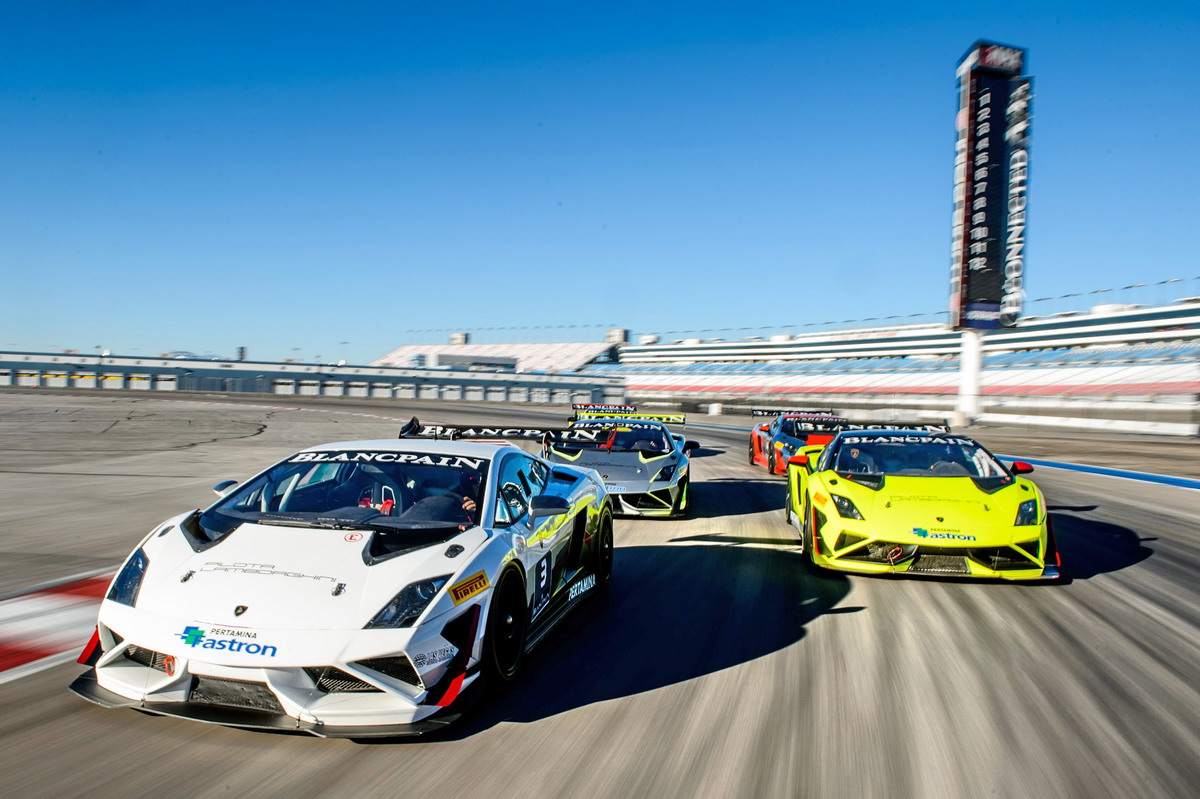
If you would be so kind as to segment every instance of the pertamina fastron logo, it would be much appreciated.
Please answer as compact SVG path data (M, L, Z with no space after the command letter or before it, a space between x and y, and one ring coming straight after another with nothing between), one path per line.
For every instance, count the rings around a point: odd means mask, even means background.
M595 575L589 575L582 580L570 587L568 600L573 600L577 598L593 588L596 583Z
M917 536L924 539L958 540L961 541L976 541L976 536L962 534L955 532L948 532L940 531L936 528L929 530L922 528L912 528L912 533Z
M273 645L261 644L253 640L243 640L257 638L257 633L246 630L221 628L207 631L195 626L187 626L178 636L188 647L234 652L271 657L277 656L277 647Z
M484 571L480 571L453 585L449 590L450 597L456 606L481 593L491 586Z

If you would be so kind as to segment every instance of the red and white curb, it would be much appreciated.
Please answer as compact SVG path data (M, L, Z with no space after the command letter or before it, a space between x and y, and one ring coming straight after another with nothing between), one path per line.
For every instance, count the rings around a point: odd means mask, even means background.
M77 575L0 599L0 685L57 665L75 660L86 645L95 627L100 603L112 578L111 570L106 569Z

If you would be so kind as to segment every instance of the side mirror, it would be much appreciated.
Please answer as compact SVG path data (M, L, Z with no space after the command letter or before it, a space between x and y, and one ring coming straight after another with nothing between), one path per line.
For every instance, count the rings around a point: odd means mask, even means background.
M770 428L770 424L762 424L764 425L759 425L757 429L762 432L768 432Z
M700 448L700 443L696 441L689 440L684 443L683 447L683 451L690 452Z
M237 480L225 480L213 486L212 489L218 496L224 496L230 492L233 487L237 485Z
M560 496L550 495L539 495L532 498L530 502L529 513L531 518L536 519L566 514L570 511L570 504L567 499Z
M1021 461L1014 461L1011 466L1011 471L1017 475L1030 473L1034 471L1034 467L1029 463Z
M812 471L812 464L809 460L809 456L803 455L794 455L786 460L788 467L793 467L795 465L807 471Z

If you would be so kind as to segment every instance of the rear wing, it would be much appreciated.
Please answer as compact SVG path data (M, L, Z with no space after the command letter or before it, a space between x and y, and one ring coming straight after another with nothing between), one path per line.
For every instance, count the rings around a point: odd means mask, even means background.
M573 403L572 410L577 413L581 412L594 413L603 413L608 414L615 413L619 414L624 413L636 413L637 409L636 405L630 404L601 404Z
M415 417L402 427L397 437L404 439L463 440L479 439L496 440L524 439L541 441L543 444L555 441L578 441L587 442L604 440L610 432L608 429L581 429L546 427L482 426L423 425Z
M570 422L598 420L608 420L618 423L624 421L656 421L671 424L686 424L686 414L624 413L597 413L586 411L578 411L571 417Z
M911 430L946 433L950 432L950 426L946 423L888 422L867 422L797 419L795 425L797 432L835 433L847 430Z
M652 422L621 420L616 420L609 418L597 421L587 420L580 420L572 423L571 430L604 430L611 431L618 428L637 430L662 430L660 423Z
M778 410L772 409L751 409L751 416L771 416L771 417L788 415L811 416L820 416L835 417L840 415L833 409Z

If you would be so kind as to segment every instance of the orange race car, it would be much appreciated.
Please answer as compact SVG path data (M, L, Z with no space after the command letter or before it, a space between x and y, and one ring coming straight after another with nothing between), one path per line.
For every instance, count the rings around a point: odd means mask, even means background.
M773 416L773 421L756 424L750 432L749 453L749 464L766 466L770 473L782 475L787 473L787 461L800 447L828 443L833 437L833 432L804 430L805 422L846 422L845 418L837 415L832 409L814 410L785 410L751 409L751 416L759 418Z

